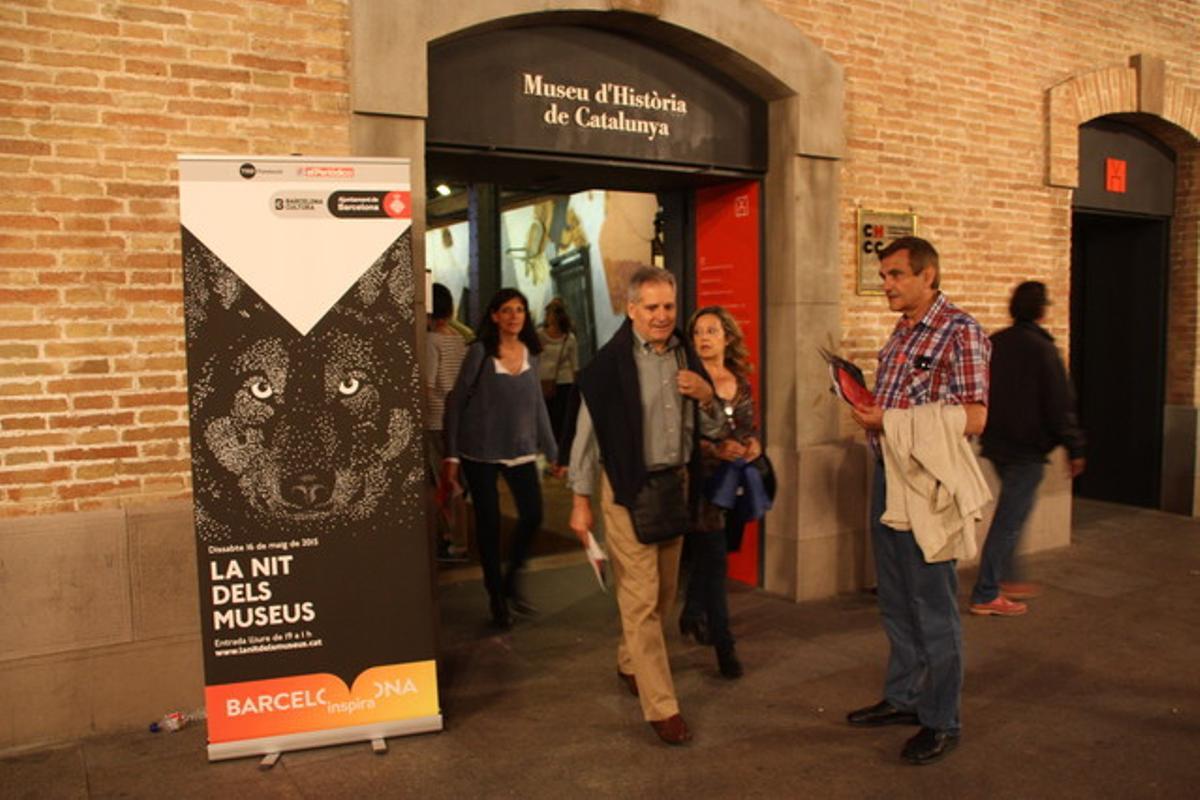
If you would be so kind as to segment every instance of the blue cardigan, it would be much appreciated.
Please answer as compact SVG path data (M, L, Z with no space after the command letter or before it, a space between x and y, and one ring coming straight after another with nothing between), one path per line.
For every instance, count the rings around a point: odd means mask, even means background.
M513 459L541 452L552 462L557 458L557 449L540 386L537 355L529 354L530 369L518 375L497 372L494 359L486 357L482 343L477 342L469 346L454 386L446 400L444 420L445 450L446 456L489 462Z

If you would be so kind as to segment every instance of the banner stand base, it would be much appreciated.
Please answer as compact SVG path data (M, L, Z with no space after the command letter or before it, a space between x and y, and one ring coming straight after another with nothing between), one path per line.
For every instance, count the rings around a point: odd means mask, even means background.
M322 730L309 732L209 744L207 750L209 762L255 756L265 756L260 763L260 769L270 769L284 752L360 742L370 742L375 753L381 754L387 751L385 739L389 737L439 731L443 729L443 720L440 714L429 716L357 726Z

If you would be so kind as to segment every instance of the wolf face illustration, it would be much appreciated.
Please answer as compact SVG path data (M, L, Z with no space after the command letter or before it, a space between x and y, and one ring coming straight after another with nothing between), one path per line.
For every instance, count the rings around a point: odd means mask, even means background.
M197 533L204 542L263 540L332 534L357 535L386 518L402 524L395 516L418 506L422 486L418 364L410 345L413 321L413 283L410 232L405 232L306 336L297 332L185 229L184 243L193 462ZM406 491L413 502L402 502Z

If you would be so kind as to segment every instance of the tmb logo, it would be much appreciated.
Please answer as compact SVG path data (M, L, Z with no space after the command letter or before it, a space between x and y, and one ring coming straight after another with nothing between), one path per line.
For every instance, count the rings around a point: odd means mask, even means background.
M246 162L239 167L239 174L246 179L252 179L257 173L257 169L252 163Z

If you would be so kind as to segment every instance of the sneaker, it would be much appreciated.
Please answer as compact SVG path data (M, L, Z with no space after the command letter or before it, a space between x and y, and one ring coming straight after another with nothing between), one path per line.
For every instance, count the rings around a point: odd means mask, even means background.
M1017 616L1025 614L1029 608L1026 604L1012 601L1001 594L988 603L972 603L969 608L970 613L978 615Z
M439 563L460 563L468 560L465 548L452 545L444 542L438 544L436 559Z
M1039 584L1028 582L1001 582L999 585L1000 593L1004 596L1011 600L1025 600L1034 598L1040 595L1042 590Z

